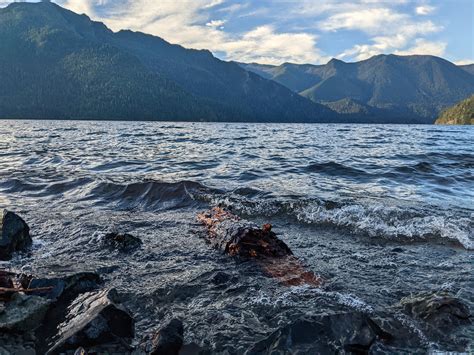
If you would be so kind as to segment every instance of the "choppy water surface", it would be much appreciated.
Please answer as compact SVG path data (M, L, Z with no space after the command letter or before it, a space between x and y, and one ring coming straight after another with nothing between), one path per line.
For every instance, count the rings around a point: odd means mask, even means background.
M302 314L318 314L334 310L361 309L369 311L388 310L403 297L421 291L450 290L473 306L472 252L474 245L474 129L466 127L333 125L302 125L175 123L0 121L0 207L19 212L31 226L35 244L30 255L20 255L5 265L36 273L100 270L108 285L116 287L137 319L140 336L172 317L181 317L185 324L186 340L215 351L241 352L279 326ZM312 270L329 280L323 289L283 287L254 270L250 264L230 259L209 248L197 235L200 228L195 222L196 213L218 203L232 208L238 214L259 223L271 222L278 233ZM144 244L140 250L125 255L98 248L97 237L110 229L141 236ZM213 282L215 274L221 271L234 275L230 286L223 287ZM455 339L464 340L474 337L472 326L459 329ZM448 350L455 345L430 343L425 348Z

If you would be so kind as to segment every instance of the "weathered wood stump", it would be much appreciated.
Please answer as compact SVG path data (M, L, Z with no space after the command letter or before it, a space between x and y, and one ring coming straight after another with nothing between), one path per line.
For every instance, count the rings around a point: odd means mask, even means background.
M228 255L254 259L266 274L277 279L282 283L288 286L307 285L319 286L323 281L321 277L317 276L312 272L306 269L302 263L293 254L289 247L273 233L271 224L266 224L261 228L251 222L244 220L233 214L219 207L217 207L198 215L198 221L207 227L207 239L215 249L219 249Z

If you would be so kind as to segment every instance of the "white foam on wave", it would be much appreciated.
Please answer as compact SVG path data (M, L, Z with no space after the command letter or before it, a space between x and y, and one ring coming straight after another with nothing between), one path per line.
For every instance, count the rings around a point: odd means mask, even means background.
M301 301L302 298L322 296L332 300L337 304L348 307L354 310L366 313L374 313L374 308L356 296L348 293L344 293L327 291L307 285L302 285L300 286L293 286L281 294L275 295L271 295L262 291L259 292L251 301L252 304L265 305L275 307L281 306L288 307L292 307L298 305Z
M295 210L296 218L303 222L313 224L328 224L349 229L353 232L366 234L372 237L381 237L390 239L405 238L416 240L425 240L437 237L459 242L465 249L474 250L473 222L471 218L460 218L446 215L430 216L414 215L399 207L387 206L380 204L365 206L361 204L352 204L329 210L318 204L310 204Z

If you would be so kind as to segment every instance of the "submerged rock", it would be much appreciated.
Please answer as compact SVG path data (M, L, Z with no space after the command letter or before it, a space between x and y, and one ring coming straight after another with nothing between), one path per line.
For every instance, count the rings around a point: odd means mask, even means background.
M326 314L300 318L277 330L265 339L257 343L247 351L247 354L269 354L288 353L321 354L349 353L354 354L368 354L376 343L392 345L414 343L419 344L418 339L400 323L391 319L383 322L384 330L379 325L379 320L376 321L364 313L358 312ZM387 326L391 333L385 330Z
M74 350L81 346L85 347L98 345L119 340L123 343L129 343L134 336L134 321L126 308L117 301L117 292L113 289L90 293L86 293L78 297L68 308L68 312L63 322L57 327L58 333L50 342L47 354L55 354L63 351Z
M461 325L469 324L471 315L469 308L464 302L446 292L438 293L426 293L404 298L400 301L400 305L407 314L415 318L426 322L428 325L440 330L447 331Z
M178 355L183 345L183 335L184 331L182 321L174 319L167 324L161 328L155 336L152 341L151 351L148 353L151 355Z
M3 210L3 214L0 220L0 260L9 260L14 252L23 250L32 244L32 240L29 233L29 227L23 219L16 214L7 210Z
M124 252L133 250L142 246L142 242L139 238L129 234L109 233L100 238L104 246Z

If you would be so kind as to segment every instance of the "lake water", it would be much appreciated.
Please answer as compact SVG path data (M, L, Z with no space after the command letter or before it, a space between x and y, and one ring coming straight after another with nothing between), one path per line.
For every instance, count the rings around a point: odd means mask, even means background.
M474 129L470 127L421 126L174 123L19 121L0 121L0 208L8 208L21 214L31 227L34 243L30 255L19 255L4 265L38 274L63 273L82 270L100 270L107 284L117 288L136 318L138 335L147 334L166 319L181 316L185 325L185 343L194 342L215 352L242 352L258 340L298 315L353 309L375 312L388 309L404 297L416 292L448 290L465 300L473 310L472 261L474 241ZM218 204L231 208L236 214L258 223L271 222L276 232L311 269L329 280L323 290L304 287L287 288L256 272L249 263L236 261L213 250L198 236L200 227L195 220L196 213ZM141 237L144 243L141 249L125 255L98 247L97 237L110 230L130 233ZM455 342L424 339L423 349L457 350ZM224 289L213 284L212 280L217 271L233 275L232 285ZM463 327L453 337L461 342L474 336L473 327Z

